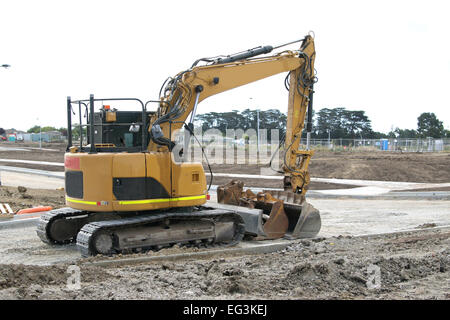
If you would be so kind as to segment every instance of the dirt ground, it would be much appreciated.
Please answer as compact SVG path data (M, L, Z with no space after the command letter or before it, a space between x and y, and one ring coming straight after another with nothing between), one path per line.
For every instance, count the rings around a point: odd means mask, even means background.
M68 279L71 274L67 272L68 265L62 264L54 266L0 265L0 296L4 299L209 299L435 299L450 299L450 228L438 230L434 229L411 233L393 234L387 236L318 238L311 240L298 240L284 250L268 254L236 256L225 255L197 260L185 260L173 262L161 262L105 268L94 266L81 265L81 289L74 290L67 287Z
M49 190L45 190L25 188L19 188L3 186L0 186L0 203L8 203L13 211L16 212L21 209L39 206L50 206L55 209L65 206L65 194L64 190L56 190L49 192ZM22 191L21 193L19 189Z
M25 254L19 246L7 247L8 239L0 239L1 252L8 258L0 261L0 299L192 299L443 299L450 300L450 226L436 229L432 223L423 225L420 231L365 237L356 237L345 235L307 240L298 240L284 250L267 254L234 256L226 254L197 260L164 261L112 267L102 267L86 264L93 260L79 259L79 254L73 246L55 248L42 243L32 252L36 260L45 261L50 251L66 252L69 259L61 260L54 258L51 266L17 264L14 260L15 255ZM346 153L317 152L311 162L310 170L313 177L438 183L450 181L449 153L420 154L416 153ZM13 210L38 205L50 205L56 208L65 206L63 190L20 190L15 187L1 186L0 191L0 203L9 203ZM0 149L0 158L62 162L65 146L51 144L43 146L60 151L22 150L17 151ZM223 173L261 174L261 166L213 165L213 171ZM81 267L81 290L72 290L67 285L70 274L67 270L71 263ZM281 187L281 180L275 180L258 180L249 182L262 187ZM310 189L330 189L340 187L334 184L312 183ZM45 166L27 166L38 169L60 171L63 167ZM15 232L3 230L1 234L5 237ZM391 210L394 217L402 215ZM27 239L19 240L24 241L24 247L29 244ZM222 184L218 178L213 184ZM1 161L0 165L13 165ZM14 144L19 148L26 145ZM223 183L230 181L224 178Z
M319 151L312 156L309 168L311 177L320 178L329 178L386 181L417 182L442 183L450 181L450 153L413 153L375 152L341 152ZM213 172L227 173L260 174L270 168L267 164L257 165L216 165L211 165ZM315 184L311 184L312 190Z

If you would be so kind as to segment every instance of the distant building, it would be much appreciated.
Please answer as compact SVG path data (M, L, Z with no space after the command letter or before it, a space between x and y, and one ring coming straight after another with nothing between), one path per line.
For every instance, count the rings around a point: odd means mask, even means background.
M16 134L14 133L7 133L7 141L15 142L16 140Z
M62 141L63 139L61 132L57 131L47 131L49 132L35 133L24 135L24 140L27 141L39 142L40 140L43 142L55 142ZM31 136L26 136L29 135Z
M16 141L33 142L40 142L38 141L47 142L57 142L64 141L65 139L61 132L57 131L50 131L39 133L27 133L13 128L11 129L6 129L5 134L6 140L14 142Z
M24 141L24 136L25 132L11 128L13 129L6 129L4 134L3 136L7 139L5 140L13 142L18 141Z

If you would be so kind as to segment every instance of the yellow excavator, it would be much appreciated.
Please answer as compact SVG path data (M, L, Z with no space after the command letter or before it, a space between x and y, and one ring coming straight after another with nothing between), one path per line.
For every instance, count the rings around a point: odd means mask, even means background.
M315 54L314 39L310 34L302 39L276 47L268 46L258 47L232 55L198 59L190 68L165 81L161 89L159 100L143 102L134 98L94 98L75 100L67 99L68 145L65 157L65 176L66 208L56 209L42 215L37 227L37 234L45 242L51 244L65 244L75 241L83 256L116 254L156 249L176 244L201 246L218 245L234 245L240 242L246 234L264 239L273 239L285 236L297 237L313 237L320 231L320 216L318 211L304 200L309 181L308 166L313 150L299 150L302 132L306 121L308 142L312 118L313 86L316 80L314 66ZM175 156L182 155L195 131L193 124L198 104L210 96L268 77L288 72L285 83L289 93L286 134L281 144L284 148L282 171L284 175L284 191L265 191L255 194L249 190L244 191L242 182L234 181L217 189L218 203L207 200L209 196L206 177L202 164L175 160ZM140 111L120 111L111 107L111 103L131 103L140 104ZM184 128L188 135L182 148L177 148L174 133ZM301 42L300 50L289 50L270 55L273 50L296 42ZM78 106L79 126L72 125L72 116ZM148 111L147 106L152 103L158 104L157 111ZM75 135L80 141L79 145L73 144ZM96 103L102 107L95 111ZM82 120L84 110L86 125ZM86 135L86 145L82 136Z

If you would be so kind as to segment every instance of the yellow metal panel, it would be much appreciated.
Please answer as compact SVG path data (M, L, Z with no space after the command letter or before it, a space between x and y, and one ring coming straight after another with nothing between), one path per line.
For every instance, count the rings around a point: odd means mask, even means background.
M181 197L192 196L202 194L206 194L206 179L204 171L201 163L183 163L181 164L173 164L172 181L172 197Z
M155 199L123 200L119 201L112 195L112 177L145 177L146 175L159 181L167 191L171 194L171 155L167 153L141 153L137 154L121 153L100 153L96 154L80 153L71 153L65 156L76 157L80 158L80 169L83 173L83 199L76 199L66 196L66 204L72 208L89 211L137 211L162 209L172 207L178 207L200 205L206 203L206 180L201 163L189 163L177 165L173 164L175 179L175 191L171 198Z
M171 154L168 152L151 152L145 154L146 160L147 165L146 172L147 177L153 178L161 183L161 184L166 190L170 195L171 193L170 170L171 163L170 162L171 158Z
M112 177L111 179L112 163L114 154L110 153L92 154L83 153L80 157L80 167L83 172L83 192L84 196L83 200L90 201L105 201L112 202Z
M96 211L108 211L112 210L112 182L111 175L113 154L106 153L100 154L76 153L66 153L65 156L66 160L77 158L79 159L79 169L83 174L83 199L66 198L66 204L73 208L83 210L93 210L93 206ZM66 169L66 170L77 171L79 170ZM97 205L97 201L101 203L101 205Z
M113 162L112 177L116 178L125 177L145 177L146 173L146 163L145 154L141 153L118 153L114 155Z
M112 111L107 111L106 114L106 121L109 122L115 122L116 120L116 112Z

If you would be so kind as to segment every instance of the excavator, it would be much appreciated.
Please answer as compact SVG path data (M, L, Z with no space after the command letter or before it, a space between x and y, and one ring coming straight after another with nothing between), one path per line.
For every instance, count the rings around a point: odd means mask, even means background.
M196 60L190 68L166 80L161 88L159 100L142 101L135 98L96 98L91 94L89 99L73 100L67 96L68 144L64 159L66 203L67 207L53 210L41 216L36 232L43 242L59 245L75 242L82 256L105 255L156 250L173 245L194 246L234 246L248 236L259 239L315 237L321 228L319 211L304 200L310 182L308 168L313 152L309 147L309 137L312 126L313 87L316 80L314 65L315 56L314 37L309 33L302 39L278 46L261 46L234 54ZM284 190L264 190L256 194L249 190L243 190L243 183L235 180L217 188L217 202L209 201L210 195L205 172L202 163L176 159L188 150L190 138L195 137L194 122L198 104L208 97L281 73L287 73L285 84L289 92L286 133L280 144L284 149L282 169ZM142 109L137 111L122 111L111 107L111 103L137 103ZM183 129L188 134L181 148L175 141L175 133ZM287 50L272 54L273 50L298 42L302 44L298 50ZM300 150L300 141L306 118L307 150ZM71 124L77 105L79 114L78 126ZM155 112L146 109L150 103L158 104ZM73 136L80 139L79 145L75 145ZM86 124L82 120L82 111L85 111ZM95 111L96 104L102 107Z

